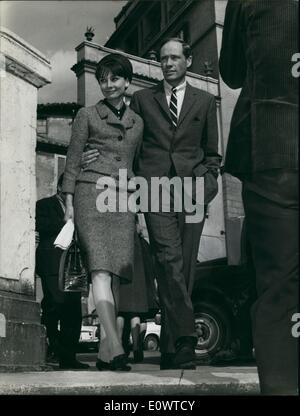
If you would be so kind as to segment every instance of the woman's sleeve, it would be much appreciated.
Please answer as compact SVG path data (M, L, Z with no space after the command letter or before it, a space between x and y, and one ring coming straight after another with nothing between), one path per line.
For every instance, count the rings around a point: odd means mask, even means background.
M78 112L75 118L72 129L72 133L70 143L68 149L64 174L64 178L62 186L62 191L66 193L74 193L76 179L80 172L81 168L81 159L84 147L88 138L88 116L86 108L81 108Z

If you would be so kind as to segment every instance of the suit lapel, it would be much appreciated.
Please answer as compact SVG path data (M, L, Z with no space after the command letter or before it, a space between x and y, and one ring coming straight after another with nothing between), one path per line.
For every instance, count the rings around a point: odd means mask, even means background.
M154 93L154 99L157 101L164 113L168 118L171 123L172 121L169 108L166 97L163 85L163 81L159 84L158 84L157 88Z
M179 118L177 125L178 126L182 123L185 118L190 111L194 104L196 100L196 94L193 90L191 86L187 83L185 93L183 102Z
M126 105L126 109L124 114L122 118L122 120L117 120L127 129L132 128L135 123L134 114L133 116L133 111L127 106Z

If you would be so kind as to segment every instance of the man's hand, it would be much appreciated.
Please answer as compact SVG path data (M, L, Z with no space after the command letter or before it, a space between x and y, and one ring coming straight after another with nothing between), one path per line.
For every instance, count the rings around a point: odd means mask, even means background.
M83 152L81 160L81 168L83 169L87 168L89 164L97 160L97 159L99 155L99 151L96 149L93 149Z

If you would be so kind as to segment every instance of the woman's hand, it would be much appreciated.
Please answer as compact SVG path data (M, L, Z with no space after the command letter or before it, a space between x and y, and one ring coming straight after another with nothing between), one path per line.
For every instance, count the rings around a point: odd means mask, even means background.
M73 195L71 194L66 194L66 197L65 202L66 206L64 220L66 223L70 218L74 223L74 214L73 199Z

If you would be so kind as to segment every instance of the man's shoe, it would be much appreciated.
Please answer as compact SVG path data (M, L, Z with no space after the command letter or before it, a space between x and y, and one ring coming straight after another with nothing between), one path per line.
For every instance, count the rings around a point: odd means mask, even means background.
M228 350L221 350L216 353L212 358L210 362L210 365L224 365L229 364L235 362L237 359L237 353L231 349L226 349Z
M65 370L85 370L89 368L90 367L89 364L83 363L75 359L76 360L68 361L60 361L59 368Z
M174 358L175 354L173 353L162 353L161 355L160 366L160 370L163 370L174 369Z
M196 361L195 348L194 350L195 345L195 341L193 337L181 337L176 344L176 351L174 359L174 364L176 368L185 369L196 369Z
M110 363L102 361L103 360L97 359L96 366L96 367L98 370L99 371L110 371L111 369L111 367Z
M113 371L129 371L131 370L131 366L128 365L128 360L125 353L120 355L116 356L110 362L110 370Z
M49 364L59 364L59 357L53 353L52 353L48 355L47 355L46 359L46 363Z
M231 349L226 349L228 350L221 350L216 353L212 358L210 362L210 365L219 366L223 366L235 364L236 365L243 365L256 362L255 361L255 360L252 354L253 353L248 353L242 354Z

